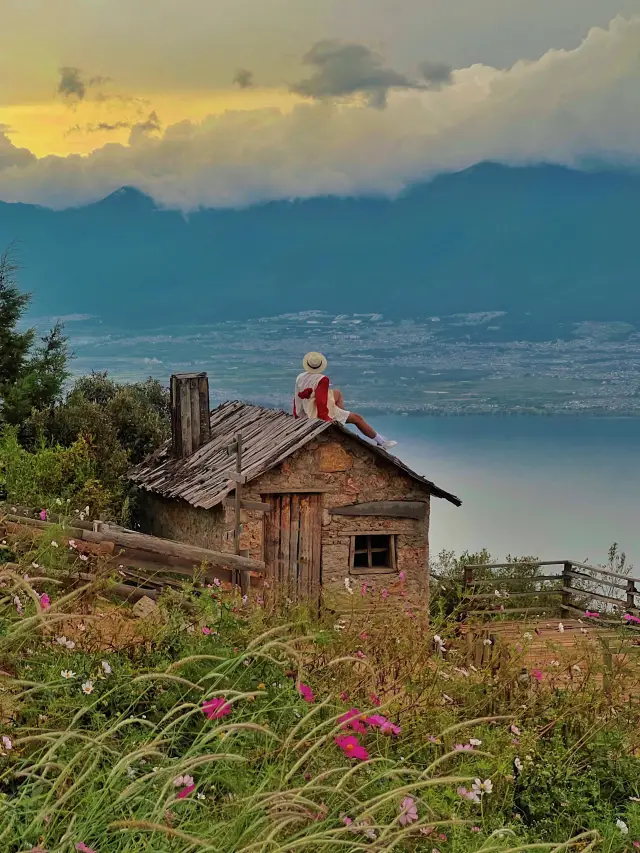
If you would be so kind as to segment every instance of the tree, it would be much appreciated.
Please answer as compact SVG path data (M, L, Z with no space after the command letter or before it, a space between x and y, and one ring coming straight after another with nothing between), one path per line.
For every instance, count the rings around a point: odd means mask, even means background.
M11 248L0 255L0 421L13 425L22 424L34 409L40 410L51 406L60 398L67 375L67 366L70 354L62 323L57 323L49 333L42 338L39 345L35 346L36 334L35 328L19 331L19 324L25 314L31 299L31 295L20 291L16 279L17 268Z

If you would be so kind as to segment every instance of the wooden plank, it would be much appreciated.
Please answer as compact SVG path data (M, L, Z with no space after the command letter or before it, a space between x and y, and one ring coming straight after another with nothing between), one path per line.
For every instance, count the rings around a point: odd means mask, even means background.
M298 498L299 512L298 541L298 597L306 600L309 596L310 587L311 551L310 547L312 534L311 525L310 499L309 496L302 496Z
M426 518L427 504L423 502L401 501L378 501L331 508L328 510L330 514L344 516L372 516L392 518L405 518L417 520L422 520Z
M225 472L226 479L241 485L248 483L248 478L247 474L243 473L233 470Z
M189 386L184 382L179 384L179 396L180 406L178 414L180 419L178 427L180 431L182 444L182 458L190 456L193 451L191 436L191 424L190 403Z
M192 378L188 380L189 386L190 412L191 440L192 444L192 448L194 452L200 447L200 412L199 389L198 378Z
M531 578L519 577L505 577L485 579L473 579L470 586L491 586L495 588L505 585L514 585L523 583L523 581L530 582L557 581L562 581L562 574L552 575L532 576Z
M387 529L389 528L381 529L370 529L352 529L340 530L340 535L353 537L360 536L369 536L406 535L407 531L395 528Z
M596 598L600 601L616 606L621 610L629 610L636 613L640 612L635 608L627 608L626 603L624 600L612 598L595 592L578 590L572 587L567 588L563 586L562 591L580 597Z
M200 408L200 412L199 416L200 422L200 445L202 446L211 439L209 402L210 398L209 393L209 382L207 373L199 374L198 381L198 389Z
M271 512L273 508L272 504L260 501L256 501L241 499L241 508L248 511L257 512ZM225 507L235 507L235 498L228 498L223 502Z
M537 592L513 592L509 594L509 599L515 599L533 597L537 597L549 595L561 595L563 590L560 587L555 589L550 589ZM476 595L472 594L468 596L468 600L475 601L480 601L484 600L497 602L504 599L493 594L480 594Z
M289 573L291 581L291 590L290 597L294 600L299 600L300 596L301 569L300 560L300 534L301 512L301 496L292 494L291 501L290 536L289 541L290 546L289 563Z
M312 511L312 532L311 555L311 567L310 571L311 577L311 597L314 603L319 607L321 599L322 579L322 566L323 500L320 495L311 495L310 500Z
M365 567L352 567L350 573L355 576L374 574L378 575L389 574L397 574L397 569L392 567L378 567L374 566L369 568Z
M309 486L311 487L297 488L291 488L287 487L286 494L323 494L333 490L329 487L325 487ZM274 487L260 488L260 490L262 495L280 495L284 493L282 487L278 488Z

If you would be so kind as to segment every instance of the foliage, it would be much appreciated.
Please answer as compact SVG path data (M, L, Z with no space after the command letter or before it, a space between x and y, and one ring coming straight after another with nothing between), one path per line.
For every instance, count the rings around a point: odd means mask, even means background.
M16 279L17 268L10 250L0 256L0 420L10 424L21 424L34 408L39 409L51 405L60 397L67 374L67 365L69 357L68 343L61 324L57 323L49 333L42 338L40 344L36 346L34 329L19 331L19 324L29 305L31 295L20 292Z
M89 587L74 587L67 578L81 558L60 529L12 545L20 570L1 569L4 598L0 606L0 668L7 673L0 698L0 838L7 851L92 849L99 853L165 853L194 850L270 853L358 850L455 853L489 850L513 853L532 843L542 850L591 850L599 843L607 853L633 853L640 838L640 758L635 753L640 710L632 692L638 674L628 667L618 670L610 693L603 695L597 648L566 650L557 667L545 668L545 680L519 681L523 655L479 671L465 665L465 644L456 640L452 622L442 621L425 634L421 618L406 605L399 589L370 610L327 623L296 607L271 610L257 593L244 600L217 585L185 584L179 593L165 594L152 621L134 620L126 605L108 604L106 580ZM370 756L350 760L335 739L354 735ZM359 708L355 733L343 714ZM393 730L383 734L374 714L392 722ZM22 573L35 565L41 577L27 582ZM576 654L584 663L576 676Z

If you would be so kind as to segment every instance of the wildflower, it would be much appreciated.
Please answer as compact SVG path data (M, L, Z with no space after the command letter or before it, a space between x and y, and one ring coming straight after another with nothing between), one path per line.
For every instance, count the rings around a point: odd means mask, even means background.
M359 636L359 637L363 642L367 640L368 638L368 634L365 632L361 632Z
M21 601L18 595L17 594L14 598L14 604L16 608L18 615L22 615L23 613L23 609Z
M384 602L387 599L389 594L387 589L385 588L383 588L381 592L381 596Z
M640 849L640 840L637 840L633 842L633 847L637 849Z
M469 744L474 747L478 747L482 744L482 740L474 738L470 738L469 740Z
M588 632L586 628L582 627L580 630L582 634L586 635Z
M510 732L515 735L519 737L521 735L521 731L520 730L516 725L512 724L510 727Z
M261 683L258 684L257 687L258 690L265 690L265 684L261 682Z
M131 766L128 766L126 772L127 777L131 779L135 778L136 777L136 773L135 769Z
M75 549L77 546L75 540L71 539L68 542L69 548L71 549Z
M334 624L334 630L338 632L345 630L346 624L344 621L341 620Z
M365 653L361 650L357 650L355 653L355 656L362 660L362 659L366 659L366 657Z
M84 562L87 562L88 560L88 556L85 554L79 554L79 559Z
M202 629L202 633L207 636L211 634L212 633L210 628L206 626L203 626Z
M442 653L447 653L444 642L440 636L441 635L434 635L433 640L437 650Z
M536 681L540 682L543 680L544 676L541 670L537 668L535 668L531 670L531 675Z
M473 745L470 743L466 744L455 744L453 748L453 750L458 752L461 751L473 751L474 749Z
M564 627L563 623L560 622L558 625L558 631L562 633L565 630Z
M217 589L221 588L221 582L218 578L214 578L213 580L213 584Z
M400 571L398 577L401 583L404 583L406 578L406 575L404 571Z
M348 711L339 717L337 722L345 729L350 728L354 731L361 733L365 733L368 731L362 721L362 717L359 709L353 707Z
M518 756L516 756L513 762L516 773L516 776L520 774L523 770L523 766L522 762Z
M580 674L582 671L579 665L576 664L572 666L572 671L576 673L576 674Z
M40 511L39 516L42 521L46 521L47 519L47 511L48 510L44 509Z
M619 819L617 820L616 821L616 826L620 831L623 835L627 835L629 831L626 823L620 819Z
M483 640L483 645L488 646L492 645L493 643L493 641L489 638L487 638Z
M453 698L448 695L444 693L443 692L442 696L445 701L451 703L453 703Z
M91 694L92 693L94 688L92 680L88 680L83 683L82 682L81 688L83 692L87 695Z
M249 598L247 594L245 594L244 596L243 594L241 601L243 606L246 606L248 602Z
M13 745L11 740L9 736L3 735L2 738L2 744L5 750L10 751L13 749Z
M61 677L65 679L71 679L75 677L75 672L65 669L61 671Z
M351 585L351 581L349 577L345 577L344 580L344 587L348 594L353 595L354 593Z
M78 842L75 846L76 851L79 853L98 853L94 849L88 847L84 842Z
M339 699L340 697L341 701L345 702L349 700L349 694L347 690L343 691L339 694Z
M194 785L194 780L192 776L188 775L183 775L176 777L173 781L174 787L189 787Z
M469 671L465 668L460 668L456 667L455 666L454 671L465 677L469 677Z
M473 781L472 789L476 794L480 795L484 793L490 794L493 790L493 784L491 780L487 778L483 783L478 777Z
M381 702L380 698L374 693L369 694L369 696L371 702L375 707L379 707L381 703Z
M369 584L365 583L364 582L361 586L361 594L364 598L365 597L367 593L369 588Z
M50 544L51 546L52 547L57 549L59 547L58 543L54 540L52 540Z
M600 618L600 613L587 610L585 612L585 616L589 618Z
M482 831L480 827L476 826L472 826L471 828L471 832L477 833Z
M462 786L457 788L457 792L460 797L464 799L468 800L472 802L478 803L480 802L480 798L477 793L473 790L468 790Z
M190 795L195 789L195 784L191 784L182 788L177 795L178 799L184 799Z
M103 670L106 675L110 675L112 673L112 669L110 665L107 661L103 660L102 662L101 660L101 666Z
M335 741L338 746L348 758L365 761L369 759L369 754L363 746L362 747L356 737L352 736L343 736L341 737L336 737Z
M525 632L523 636L523 637L526 641L530 641L533 640L533 635L529 632Z
M231 713L232 708L230 704L226 701L224 697L215 697L208 700L203 700L202 707L203 712L209 720L218 719Z
M71 640L68 640L65 635L55 638L55 640L58 644L72 650L75 646L75 642Z
M205 800L206 798L206 797L202 792L198 792L196 796L197 799L200 800Z
M401 825L405 826L418 820L417 806L413 798L409 797L405 797L402 802L400 808L401 808L400 815L398 819Z
M401 733L401 728L392 723L386 718L378 713L369 717L365 718L365 722L372 728L379 728L383 734L397 735Z
M35 561L33 561L31 565L33 569L39 569L40 567L40 565ZM26 577L24 578L28 580L28 576L24 576Z
M309 703L313 703L315 698L312 690L307 684L300 683L298 686L298 691L304 700Z
M624 614L623 619L628 622L633 622L639 624L640 624L640 618L634 615L628 613Z
M548 664L552 667L558 667L560 666L560 662L557 660L553 660Z
M430 742L436 744L440 744L441 742L442 741L438 738L432 735L430 735L428 739Z

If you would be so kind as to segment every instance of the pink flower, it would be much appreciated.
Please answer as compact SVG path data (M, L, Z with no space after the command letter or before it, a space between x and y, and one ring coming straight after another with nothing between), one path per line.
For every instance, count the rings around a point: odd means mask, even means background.
M43 593L40 597L40 603L41 607L45 610L50 608L51 604L49 596L45 593Z
M42 521L46 521L47 519L47 511L48 510L44 509L40 511L39 516Z
M443 833L440 833L438 836L439 840L443 841L447 841L447 835Z
M195 784L192 784L181 789L177 795L178 799L184 799L190 795L195 789Z
M406 578L405 572L404 571L400 571L398 576L400 581L400 582L404 583Z
M354 731L361 733L365 733L368 731L362 722L362 718L359 709L354 707L338 718L338 722L343 729L350 728Z
M482 831L480 827L475 826L471 826L471 831L475 833L480 832Z
M307 685L301 682L298 686L298 691L304 700L309 703L313 703L315 698L312 689Z
M354 655L360 659L366 659L366 655L365 654L362 650L358 650Z
M383 715L375 714L365 719L366 723L373 728L379 728L383 734L399 735L401 731L400 727L397 726L389 721Z
M341 701L345 702L349 700L349 692L345 690L340 693L339 697Z
M368 639L368 635L366 632L362 632L359 636L359 637L363 642L367 640Z
M369 698L372 703L375 707L379 707L381 703L381 701L378 696L374 693L369 694Z
M355 736L343 736L335 738L335 741L338 746L348 758L365 761L369 759L369 754L365 748L361 745Z
M474 790L468 790L462 786L456 789L458 794L461 798L468 800L472 802L479 803L480 799L478 795Z
M640 618L634 615L630 614L624 614L623 619L627 621L628 622L632 622L640 624Z
M353 822L353 820L349 817L346 814L343 818L343 822L345 826L350 826Z
M410 796L403 799L401 806L401 810L399 818L399 822L403 827L418 820L418 815L416 803Z
M203 626L202 629L202 633L207 636L211 634L212 632L210 628L206 626Z
M510 732L516 736L520 736L521 735L521 731L520 730L516 725L512 724L510 727Z
M83 842L78 842L75 846L76 851L79 853L96 853L96 851L89 847Z
M428 739L431 743L438 744L442 743L441 742L440 739L432 735L430 735Z
M226 701L224 697L215 697L209 700L203 700L203 712L209 720L218 719L231 713L232 709L231 705Z
M473 751L474 747L470 744L455 744L453 748L455 752L456 751Z
M387 589L385 587L381 592L381 596L384 602L388 597L389 593Z
M533 668L530 673L533 678L537 681L540 682L543 680L544 676L541 670L537 668Z
M585 612L585 616L589 618L600 618L600 613L587 610Z
M364 582L361 586L361 593L363 597L367 594L369 588L369 584L365 583Z
M634 848L640 849L640 840L635 840L637 841L632 842Z

